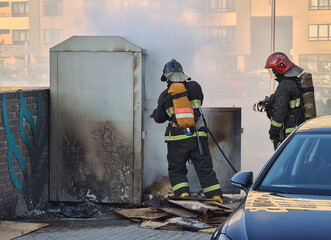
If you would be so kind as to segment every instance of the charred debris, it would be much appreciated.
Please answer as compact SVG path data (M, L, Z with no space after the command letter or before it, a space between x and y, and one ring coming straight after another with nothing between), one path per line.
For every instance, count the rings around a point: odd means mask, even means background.
M143 203L139 206L135 206L126 204L103 204L86 201L82 203L69 203L65 202L57 203L52 202L47 204L41 209L35 209L26 213L26 215L18 217L14 220L20 220L31 221L43 219L62 219L73 218L77 219L98 218L106 217L114 214L121 218L128 219L132 222L137 223L143 228L167 230L190 231L197 231L212 234L217 226L223 222L228 216L240 203L243 199L243 195L225 195L223 204L215 200L206 199L201 192L191 194L192 197L186 198L178 198L173 195L170 183L168 177L161 177L145 191Z
M195 193L191 193L192 197L186 198L179 198L174 196L172 192L170 182L166 177L163 177L150 186L144 196L145 200L140 208L134 208L118 209L113 212L121 217L130 219L131 221L139 223L142 228L169 230L188 231L197 231L212 234L217 226L223 222L234 209L235 207L239 205L243 198L243 196L224 196L224 204L214 200L204 198L203 194L201 192Z

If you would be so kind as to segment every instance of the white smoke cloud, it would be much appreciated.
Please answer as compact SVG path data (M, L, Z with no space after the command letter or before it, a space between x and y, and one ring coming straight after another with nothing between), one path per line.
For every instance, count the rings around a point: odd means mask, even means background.
M155 178L161 175L167 175L166 145L163 141L163 133L167 124L157 124L148 117L156 106L158 95L167 87L160 80L161 75L164 64L174 58L182 64L186 74L201 84L205 94L205 106L230 107L242 107L244 133L242 137L242 169L252 169L256 174L263 165L272 151L272 146L262 144L256 145L252 141L266 140L268 123L264 129L259 128L257 118L263 123L267 122L266 117L261 115L257 116L251 110L252 102L239 96L242 90L235 90L233 85L225 82L227 78L222 70L214 69L214 74L205 72L209 67L208 59L212 59L219 49L215 49L208 39L205 28L202 32L200 27L191 25L194 17L188 10L178 8L174 10L173 6L179 5L178 1L171 1L163 0L157 1L162 8L153 7L153 1L141 1L137 0L123 1L108 1L107 9L97 7L90 12L88 24L82 26L84 35L121 36L144 50L145 90L145 112L144 123L146 133L144 159L144 187L150 185ZM265 93L262 93L258 98L263 97ZM191 0L192 4L198 1Z
M143 49L144 55L145 87L145 129L147 134L145 142L144 163L144 187L150 185L158 176L167 175L166 145L163 141L163 133L167 124L156 124L149 116L156 105L159 94L165 89L166 85L160 81L162 71L164 64L173 58L182 63L185 72L189 74L192 72L194 57L197 51L195 40L198 36L194 35L191 28L181 20L182 16L181 12L176 13L165 10L165 12L153 12L153 10L140 9L135 11L113 11L107 14L96 17L93 15L86 30L86 34L97 35L120 36ZM138 6L140 1L128 1L128 4L134 4Z

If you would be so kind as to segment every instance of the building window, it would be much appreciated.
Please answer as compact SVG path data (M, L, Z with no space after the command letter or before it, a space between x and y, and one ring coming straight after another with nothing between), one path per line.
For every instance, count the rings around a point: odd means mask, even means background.
M0 29L0 34L9 34L10 32L10 30L8 29Z
M331 40L331 24L311 24L313 25L309 25L308 36L309 34L308 39L314 41L320 41Z
M235 36L236 28L231 26L214 26L208 28L208 34L209 38L216 41L220 41L224 43L234 43L235 41Z
M44 44L47 45L51 44L56 44L60 42L63 38L63 29L45 29L44 32Z
M63 1L61 0L44 0L43 3L43 16L62 16L63 14Z
M236 11L236 0L209 0L209 9L210 11L223 12L232 12Z
M9 2L0 2L0 8L3 7L9 7Z
M309 0L309 10L326 10L331 9L331 0Z
M9 2L0 2L0 17L9 17L10 15L10 13Z
M29 10L28 6L28 2L12 2L12 16L15 17L24 17L28 16Z
M27 30L13 30L13 43L16 44L20 44L18 45L24 44L24 43L29 41L29 31Z
M314 76L318 76L318 74L314 74L315 73L320 73L331 74L331 55L327 54L303 54L299 55L299 66L305 69L305 71L313 73L313 77L314 79Z
M229 55L225 56L219 56L216 58L212 58L208 59L207 63L208 65L208 73L218 73L219 71L228 72L228 73L233 72L237 70L238 63L237 62L237 56Z

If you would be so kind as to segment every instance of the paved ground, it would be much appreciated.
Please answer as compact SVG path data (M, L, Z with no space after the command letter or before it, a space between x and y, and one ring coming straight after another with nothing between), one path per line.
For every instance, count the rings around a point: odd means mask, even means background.
M128 219L121 218L113 213L115 208L96 205L91 203L85 203L72 206L64 204L57 205L48 210L46 215L41 211L31 215L36 217L23 220L32 222L47 223L51 225L15 239L22 240L103 240L126 240L130 239L137 240L208 240L213 236L211 234L186 231L154 230L150 229L140 228L138 223L134 223ZM227 198L227 204L233 208L238 206L244 195L229 195ZM92 217L94 216L103 216L101 217ZM68 218L68 216L73 217L75 218ZM51 216L50 218L45 216Z
M42 220L37 222L46 222L50 224L49 226L38 230L18 238L15 239L20 240L82 240L126 240L130 239L139 240L189 240L209 240L212 236L209 234L183 231L155 230L140 228L138 224L133 223L129 220L120 218L115 215L106 217L81 220L74 219L48 220Z

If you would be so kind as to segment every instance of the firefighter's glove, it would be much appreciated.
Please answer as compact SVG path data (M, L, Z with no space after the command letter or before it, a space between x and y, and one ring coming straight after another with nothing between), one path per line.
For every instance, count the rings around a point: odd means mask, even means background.
M266 113L268 118L271 119L272 119L274 110L270 107L267 109L266 108Z
M275 150L279 147L280 143L281 143L279 138L274 138L276 139L271 139L272 142L274 146L274 150Z

